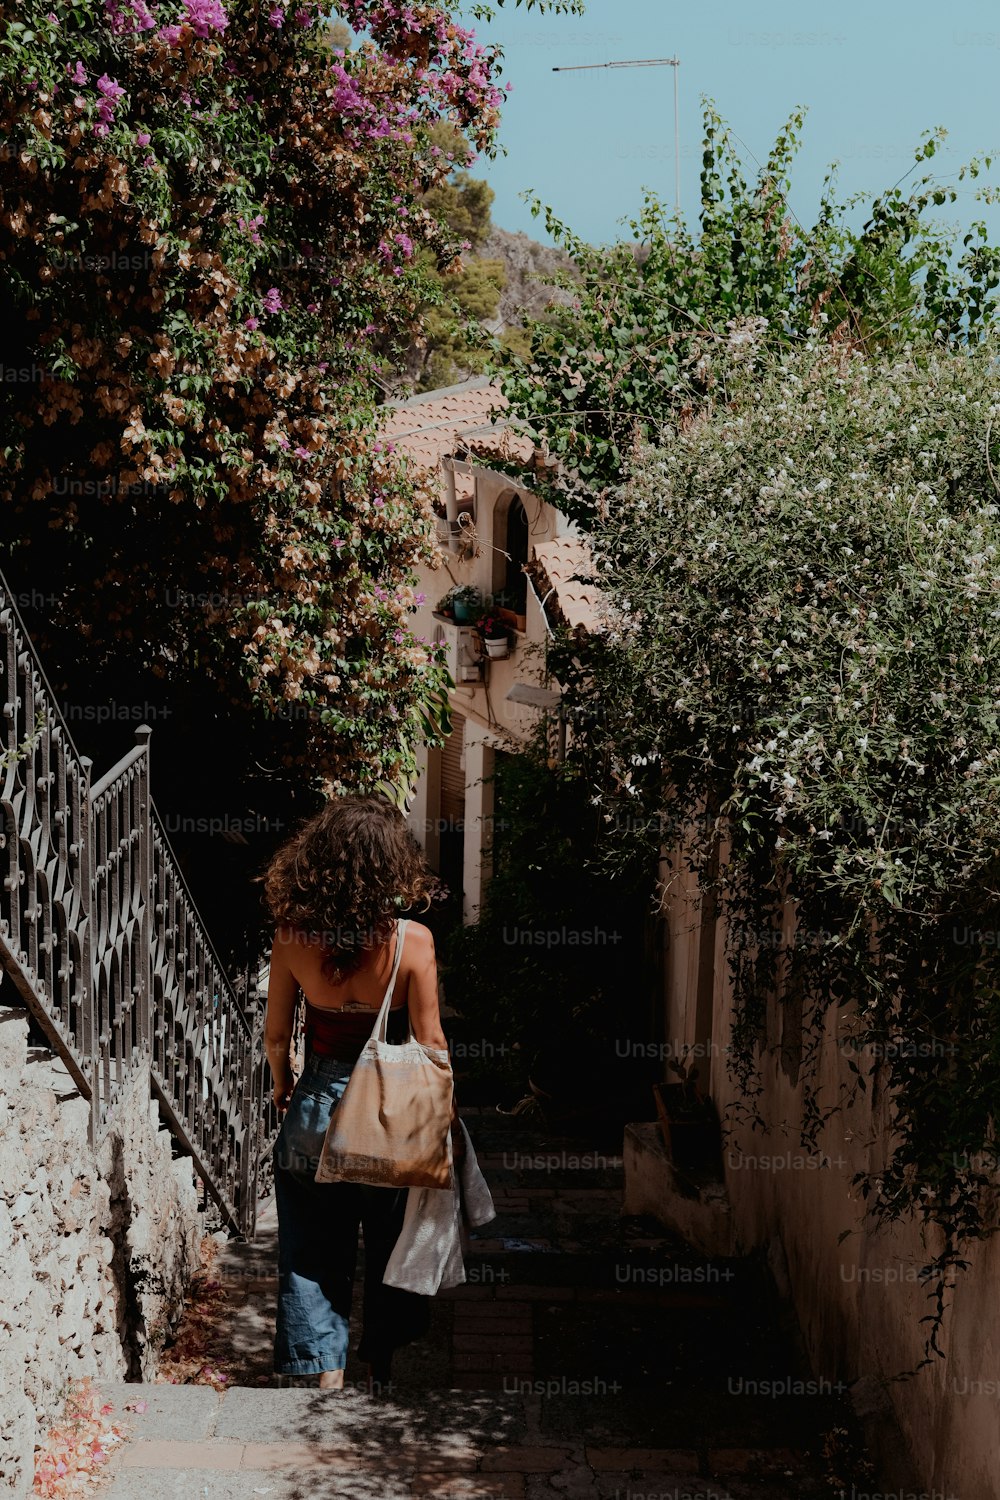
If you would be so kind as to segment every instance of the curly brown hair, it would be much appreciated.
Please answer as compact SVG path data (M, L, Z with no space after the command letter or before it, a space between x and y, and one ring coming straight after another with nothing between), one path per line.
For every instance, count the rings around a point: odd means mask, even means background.
M295 929L322 943L324 974L337 983L358 969L368 951L388 941L398 916L422 900L427 911L439 885L401 811L384 797L374 795L334 797L275 853L263 877L266 902L275 922Z

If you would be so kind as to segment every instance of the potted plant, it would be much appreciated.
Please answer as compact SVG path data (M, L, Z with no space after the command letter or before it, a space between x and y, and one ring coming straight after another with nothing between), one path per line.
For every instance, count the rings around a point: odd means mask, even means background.
M469 583L456 587L452 592L453 613L456 623L471 623L476 617L482 606L482 597L479 589Z
M451 587L446 593L438 602L434 611L434 615L448 620L454 620L454 603L455 587Z
M717 1167L721 1149L718 1117L713 1103L698 1087L698 1068L682 1061L670 1060L667 1067L679 1078L677 1083L661 1082L653 1085L654 1096L661 1134L673 1165L681 1172L703 1172Z
M488 656L495 659L503 659L509 655L509 637L507 628L502 620L495 614L484 614L476 621L476 628L484 644Z

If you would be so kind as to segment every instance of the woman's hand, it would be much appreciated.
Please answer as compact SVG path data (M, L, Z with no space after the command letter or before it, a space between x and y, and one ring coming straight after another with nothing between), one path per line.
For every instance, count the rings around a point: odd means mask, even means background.
M293 1076L290 1074L283 1078L275 1080L273 1091L273 1101L279 1116L287 1112L294 1088L295 1081Z

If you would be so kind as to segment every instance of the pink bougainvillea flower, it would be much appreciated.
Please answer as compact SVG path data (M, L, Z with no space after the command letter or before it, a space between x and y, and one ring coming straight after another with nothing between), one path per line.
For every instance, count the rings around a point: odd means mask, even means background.
M207 38L212 30L223 32L228 24L228 17L220 0L185 0L185 7L187 18L197 37Z
M298 445L294 450L295 455L301 459L306 460L311 457L310 451L302 445Z
M283 306L280 293L277 288L272 287L268 291L265 296L263 303L263 309L269 313L276 313L282 310Z
M135 138L137 145L142 147L150 145L151 138L149 134L144 132L138 132Z
M256 318L251 316L244 320L244 326L251 331L256 330L259 326L259 320Z
M163 39L169 46L173 47L177 45L180 40L183 28L179 25L175 24L161 27L158 33L159 38Z
M72 82L80 86L85 85L87 81L87 75L81 61L77 60L75 65L66 64L66 72Z
M261 237L258 231L264 222L264 217L261 213L250 219L239 215L238 226L241 231L247 234L253 244L261 244Z
M105 9L111 29L116 34L120 35L150 30L155 27L156 22L148 7L145 0L105 0Z
M279 6L275 4L270 11L268 17L269 24L275 29L282 29L286 18L284 10Z
M99 92L108 103L109 107L113 109L125 91L116 81L111 79L107 74L102 74L97 83L97 88Z

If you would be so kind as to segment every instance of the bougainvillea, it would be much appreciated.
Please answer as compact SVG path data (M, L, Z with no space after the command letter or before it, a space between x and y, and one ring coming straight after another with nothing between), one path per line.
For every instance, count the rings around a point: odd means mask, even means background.
M104 1399L88 1377L68 1387L60 1417L50 1428L35 1451L32 1494L50 1500L67 1500L92 1493L104 1467L124 1435L120 1419L115 1421L115 1407ZM125 1405L125 1411L146 1410L144 1401Z
M35 630L78 630L96 663L127 651L153 673L175 678L184 665L271 716L298 704L288 732L289 760L306 761L333 783L405 776L419 736L433 731L446 683L444 666L407 628L414 565L431 551L430 501L377 433L379 396L370 351L377 337L407 340L425 295L416 245L451 265L459 246L419 200L451 167L432 150L431 127L445 118L476 148L490 150L501 100L496 53L455 22L448 5L349 0L341 10L357 34L339 47L316 0L0 0L6 44L0 57L0 241L6 345L0 401L0 491L8 512L8 564L16 579L50 584L59 608Z
M211 1385L217 1391L225 1391L233 1381L229 1363L231 1356L230 1335L234 1309L227 1292L227 1282L220 1276L218 1266L219 1242L206 1234L200 1244L201 1265L188 1288L182 1317L168 1344L161 1350L158 1361L157 1378L158 1383Z

